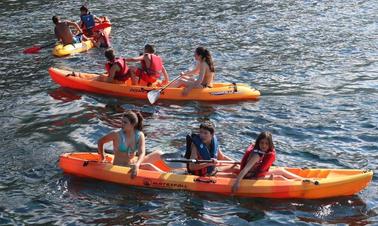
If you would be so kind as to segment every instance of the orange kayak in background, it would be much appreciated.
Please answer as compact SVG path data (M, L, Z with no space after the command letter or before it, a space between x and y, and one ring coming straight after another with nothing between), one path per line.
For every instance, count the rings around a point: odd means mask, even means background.
M147 99L147 92L161 88L158 86L154 86L148 87L144 84L138 85L131 85L130 79L125 83L109 83L96 80L98 76L97 74L83 73L75 72L76 76L69 76L73 72L56 68L49 68L49 73L53 81L64 87L90 92L101 94L117 96L124 96L141 99ZM160 99L171 100L186 100L209 101L245 100L257 100L260 96L260 92L257 90L252 88L245 84L233 83L214 83L213 88L198 88L194 89L186 96L182 95L183 88L167 88L160 94Z
M99 155L95 153L81 152L83 153L65 153L60 156L59 165L62 170L66 173L84 177L126 185L154 188L184 190L199 192L214 193L225 195L233 195L243 197L279 198L284 199L292 198L309 199L316 199L333 197L354 195L367 187L373 176L374 172L354 169L314 169L284 168L287 170L306 179L302 181L288 180L276 180L262 179L256 180L246 179L242 180L238 192L231 194L231 187L236 179L217 176L206 177L202 177L177 173L162 161L158 162L150 162L167 173L162 173L140 169L137 176L131 180L131 167L116 166L111 164L114 155L107 154L107 160L110 163L103 163L99 162Z

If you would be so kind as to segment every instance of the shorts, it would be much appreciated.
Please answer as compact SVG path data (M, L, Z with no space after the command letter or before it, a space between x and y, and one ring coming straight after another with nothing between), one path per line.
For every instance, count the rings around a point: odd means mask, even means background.
M82 39L82 33L81 35L77 35L73 37L73 44L81 43Z
M156 82L157 80L157 76L153 75L151 75L147 74L147 72L139 68L137 68L135 72L135 75L147 83L151 83L151 84Z

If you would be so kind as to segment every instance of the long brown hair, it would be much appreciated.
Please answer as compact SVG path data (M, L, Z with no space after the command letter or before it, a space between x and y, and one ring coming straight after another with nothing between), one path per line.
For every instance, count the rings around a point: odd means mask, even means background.
M264 139L267 139L269 146L269 152L274 150L274 145L272 139L272 134L270 132L266 131L263 132L261 132L257 138L255 142L254 148L252 149L257 150L261 150L260 146L259 145L260 141Z
M197 47L195 51L197 55L201 56L201 58L205 60L205 61L208 65L210 69L211 72L215 72L214 64L212 58L211 54L210 53L206 48L202 47Z
M143 117L140 112L135 112L130 110L125 113L124 113L123 117L123 121L126 117L133 126L134 124L134 129L141 131L143 130Z

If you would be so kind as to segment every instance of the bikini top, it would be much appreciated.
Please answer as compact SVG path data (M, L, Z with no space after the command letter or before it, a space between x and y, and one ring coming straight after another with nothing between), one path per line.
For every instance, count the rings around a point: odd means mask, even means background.
M127 153L129 154L137 151L138 149L138 147L140 135L141 132L139 130L135 130L134 138L135 140L135 145L134 147L126 146L127 140L126 136L123 130L120 130L119 133L119 145L118 150L123 153Z

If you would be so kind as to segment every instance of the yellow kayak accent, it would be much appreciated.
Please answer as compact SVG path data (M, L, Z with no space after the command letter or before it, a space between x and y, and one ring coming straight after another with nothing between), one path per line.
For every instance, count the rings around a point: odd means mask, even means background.
M64 45L63 44L59 44L54 47L52 53L53 55L58 57L62 57L77 53L85 52L94 47L94 45L92 41L90 40L79 43Z
M74 175L127 185L165 189L173 189L220 194L225 195L232 195L246 197L278 198L283 199L291 198L310 199L317 199L333 197L354 195L366 187L372 179L373 172L355 169L316 169L284 168L287 170L304 178L304 180L277 180L261 179L257 180L245 179L241 181L239 190L233 194L231 188L236 179L218 176L204 177L183 174L186 170L181 168L181 174L177 173L178 170L172 169L162 161L150 162L166 173L140 169L137 176L131 180L131 167L116 166L111 163L114 157L113 155L107 154L107 163L98 162L100 158L97 153L79 152L75 153L65 153L60 156L59 165L64 172Z

